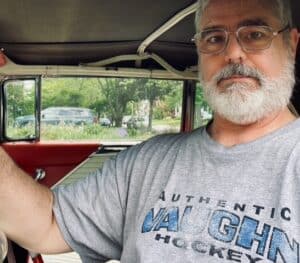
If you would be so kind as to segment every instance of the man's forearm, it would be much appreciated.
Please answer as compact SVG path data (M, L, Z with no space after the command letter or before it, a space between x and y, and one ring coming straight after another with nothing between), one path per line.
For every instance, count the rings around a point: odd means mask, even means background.
M49 189L39 184L18 167L0 146L0 228L5 232L8 237L23 246L31 250L41 252L47 252L51 253L69 250L69 248L64 242L56 224L52 210L53 202L53 194Z

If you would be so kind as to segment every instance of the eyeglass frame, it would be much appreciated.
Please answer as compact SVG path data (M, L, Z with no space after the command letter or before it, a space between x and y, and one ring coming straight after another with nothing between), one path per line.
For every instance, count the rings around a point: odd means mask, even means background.
M198 36L204 32L208 31L219 30L225 32L226 40L226 42L224 46L220 51L214 52L204 52L199 50L200 53L206 54L210 54L214 55L222 53L228 46L229 40L229 35L231 34L235 34L236 39L243 51L247 53L264 50L270 48L271 45L274 38L285 31L290 29L291 28L289 24L288 23L285 27L280 30L276 31L270 26L260 25L252 25L242 26L237 29L238 30L233 31L229 31L223 28L208 29L200 31L201 32L196 33L192 39L192 42L196 43L197 36ZM259 49L248 50L244 48L243 44L241 44L239 37L239 31L245 28L250 27L254 27L252 26L263 28L267 28L272 34L272 39L271 37L269 43L265 48Z

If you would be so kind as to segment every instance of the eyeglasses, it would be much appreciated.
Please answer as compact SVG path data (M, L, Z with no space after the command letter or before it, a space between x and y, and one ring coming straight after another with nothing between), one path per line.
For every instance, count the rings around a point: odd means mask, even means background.
M273 39L279 34L290 28L290 26L288 25L282 29L278 31L273 31L272 27L266 26L244 26L239 28L235 31L231 32L224 29L208 29L200 32L195 35L193 40L196 44L199 52L209 54L217 54L223 52L226 48L228 44L230 34L235 34L237 40L243 51L247 52L251 52L263 50L269 48L271 44Z

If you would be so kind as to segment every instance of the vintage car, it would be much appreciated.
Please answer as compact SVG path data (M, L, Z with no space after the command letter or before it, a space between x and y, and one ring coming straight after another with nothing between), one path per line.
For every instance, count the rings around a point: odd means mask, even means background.
M187 132L206 123L211 113L202 96L201 86L198 82L197 61L197 53L192 39L195 32L194 19L197 4L195 0L129 0L125 1L65 0L40 1L32 0L2 0L0 12L1 22L0 47L6 58L6 64L0 68L1 86L0 136L2 145L20 167L42 184L52 188L61 183L68 183L86 175L106 159L123 149L146 139L159 133L173 131ZM102 123L79 126L72 130L67 127L56 130L44 127L42 110L51 107L82 107L91 109L98 114L98 119L109 120ZM43 262L42 256L27 251L14 243L10 254L14 254L16 262ZM138 125L131 125L132 130L121 124L124 116L142 116L147 119L147 129L140 130ZM292 0L294 21L300 28L300 1ZM300 113L300 84L298 82L291 102ZM30 125L13 125L22 115L25 122L30 119ZM298 47L296 75L300 78L300 51Z
M90 109L78 107L50 107L41 111L41 123L48 125L74 125L91 124L95 121L95 117L92 110ZM26 115L24 116L20 116L15 118L15 125L18 127L22 127L28 125L34 125L35 121L35 115Z

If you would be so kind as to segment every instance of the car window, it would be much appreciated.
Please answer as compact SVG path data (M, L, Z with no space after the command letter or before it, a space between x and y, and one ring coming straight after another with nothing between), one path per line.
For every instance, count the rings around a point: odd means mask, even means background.
M6 124L5 135L12 138L17 139L25 138L29 139L34 138L36 121L35 116L35 109L36 105L35 96L36 89L35 84L35 80L8 80L4 85L4 95L6 103L6 118L5 120Z
M201 83L197 83L196 88L195 104L194 123L194 128L197 128L206 125L212 118L212 111L209 106L205 99L204 100L203 90L200 84Z
M158 80L142 78L106 78L84 77L48 77L42 79L41 96L42 103L41 120L41 140L76 140L110 142L139 142L161 133L180 132L182 107L183 81L169 80ZM24 110L19 110L16 114L15 121L18 133L22 134L22 130L35 123L34 115L23 115Z
M182 108L183 81L128 78L114 78L68 77L60 78L42 78L42 92L41 99L42 107L40 119L41 131L41 141L66 140L101 141L101 143L119 142L131 144L142 141L161 133L180 132ZM8 126L8 134L10 138L20 138L34 133L34 126L36 122L33 110L29 111L27 103L21 103L15 99L16 86L21 94L24 87L15 85L14 89L8 94L10 111ZM212 112L203 97L203 89L197 83L194 122L194 128L204 125L212 118ZM33 96L29 99L34 102Z
M121 142L141 141L160 133L171 132L178 132L180 128L180 124L183 82L181 81L125 78L44 78L42 82L42 106L44 113L51 108L55 112L48 121L46 114L41 120L41 140L95 140Z

